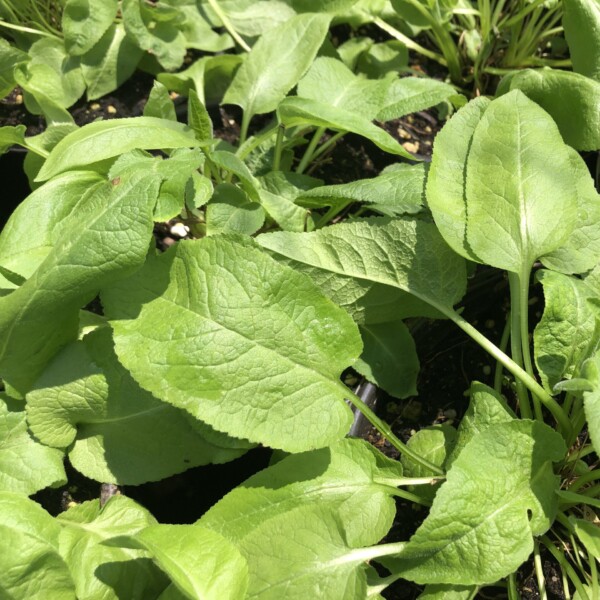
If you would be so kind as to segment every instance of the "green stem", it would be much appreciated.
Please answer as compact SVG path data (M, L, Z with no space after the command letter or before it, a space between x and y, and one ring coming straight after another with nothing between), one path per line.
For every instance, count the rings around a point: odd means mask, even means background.
M357 396L350 391L343 383L339 382L339 386L343 389L344 395L369 421L397 450L418 464L430 471L434 474L444 476L444 472L441 468L425 459L411 449L395 436L388 424L383 421Z
M555 493L558 495L561 506L566 505L568 506L582 504L591 506L595 508L600 508L600 499L592 497L589 497L586 495L564 490L560 490Z
M600 480L600 470L594 470L578 477L576 481L570 486L569 485L568 491L572 492L576 492L581 489L585 485L593 481Z
M393 37L403 43L406 47L419 53L426 57L431 59L437 62L443 66L447 66L447 61L443 56L427 49L415 42L410 38L406 36L382 19L377 16L373 21L373 23Z
M516 579L516 573L512 572L509 576L508 581L508 594L509 600L520 600L520 595L518 591Z
M534 394L538 396L541 401L554 417L563 429L563 435L569 436L571 429L571 424L567 416L557 402L544 390L542 386L510 358L454 310L443 305L430 303L436 308L444 314L481 346L493 357L502 363L503 365L517 380L521 380L528 389Z
M242 121L241 125L240 132L239 146L241 147L245 142L247 138L249 126L252 115L248 111L244 110L242 117Z
M573 568L566 559L563 553L558 550L547 536L542 536L540 539L541 543L544 545L557 561L573 583L581 598L581 600L590 600L590 599L581 581Z
M510 337L511 326L510 312L504 327L500 343L499 348L502 352L506 352L506 348L507 348ZM494 378L494 389L498 394L502 394L502 386L503 366L500 361L496 361L496 366Z
M339 139L348 133L347 131L340 131L332 136L320 146L316 149L313 155L312 159L315 160L325 152L331 148Z
M277 132L279 126L275 121L259 133L244 141L243 145L239 146L236 152L236 156L243 160L253 151L264 142L271 137Z
M285 131L285 127L282 123L278 126L276 140L274 151L273 168L274 171L279 171L280 169L283 141Z
M518 367L522 367L523 363L521 333L521 305L520 284L518 275L514 273L509 273L510 294L511 302L511 333L510 338L512 359ZM531 409L528 392L523 381L517 378L516 387L520 410L522 417L527 419L531 419L533 415Z
M235 29L228 17L218 4L217 0L208 0L209 4L221 21L228 32L237 43L243 49L247 52L250 52L251 50L250 46L244 41Z
M385 493L390 494L416 504L427 507L430 507L432 503L411 492L395 488L391 488L387 487Z
M545 578L544 578L542 562L539 550L539 543L536 539L534 542L534 564L538 586L538 589L541 600L547 600L547 597L545 585Z
M45 31L35 29L23 26L12 24L0 19L0 26L5 28L14 30L25 33L29 33L46 37L57 39L58 36Z
M298 174L302 174L312 159L314 153L321 138L326 131L326 127L318 127L315 132L298 166L297 165L296 171Z
M330 207L326 213L320 218L319 218L315 224L315 229L319 229L326 225L336 216L340 213L348 206L352 204L353 200L346 200L335 205Z

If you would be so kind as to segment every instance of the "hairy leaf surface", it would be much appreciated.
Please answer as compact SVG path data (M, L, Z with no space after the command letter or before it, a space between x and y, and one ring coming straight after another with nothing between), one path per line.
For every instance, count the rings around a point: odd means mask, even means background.
M566 39L568 44L574 71L600 82L600 3L596 0L563 0L563 25Z
M93 3L89 0L67 0L62 11L62 27L66 50L72 56L82 55L89 51L101 38L113 22L117 14L118 8L118 0L104 0L101 4Z

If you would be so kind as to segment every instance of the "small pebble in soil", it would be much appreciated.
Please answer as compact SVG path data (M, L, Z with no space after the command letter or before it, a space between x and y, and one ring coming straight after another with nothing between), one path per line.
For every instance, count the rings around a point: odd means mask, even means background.
M99 103L93 103L90 105L90 109L93 111L96 111L100 109L101 107Z
M483 370L484 375L488 376L491 374L492 370L490 366L488 365L484 365L482 370Z
M110 105L106 108L108 114L115 114L117 113L117 109L114 106Z
M413 142L406 142L402 143L402 145L406 151L407 151L414 154L418 153L420 149L420 143L417 141Z
M171 235L180 238L184 238L188 236L189 232L189 227L181 223L175 223L170 227L170 231Z

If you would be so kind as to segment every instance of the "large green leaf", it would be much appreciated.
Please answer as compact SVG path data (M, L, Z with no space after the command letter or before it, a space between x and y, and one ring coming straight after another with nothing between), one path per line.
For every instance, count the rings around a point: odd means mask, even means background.
M361 115L339 107L309 99L297 97L289 97L282 101L277 108L277 113L280 121L287 127L311 125L343 132L351 132L368 139L381 149L391 154L402 156L414 161L413 156L409 153L391 136L384 130L372 123L370 119Z
M65 483L66 477L63 465L63 452L43 445L28 432L25 413L22 402L13 401L4 394L0 394L0 490L30 495L48 486Z
M62 172L118 156L134 149L165 149L185 147L196 147L201 144L196 140L192 129L180 123L152 117L136 117L93 122L71 133L61 140L54 148L38 174L37 181L44 181Z
M594 179L590 175L587 165L577 151L570 149L571 161L570 166L575 179L578 202L577 207L577 221L574 229L562 246L552 252L541 257L543 264L549 268L564 273L582 273L591 269L597 264L600 256L600 196L596 190Z
M91 100L99 98L115 90L133 74L144 52L126 35L123 24L112 24L100 39L97 44L81 57L81 68L87 87L87 99Z
M152 213L158 193L159 180L153 176L143 175L124 179L119 183L92 190L65 222L60 239L34 273L22 286L0 299L0 375L21 393L27 391L49 361L60 348L77 337L80 308L90 302L102 287L128 274L140 266L145 259L153 228Z
M392 304L396 319L409 315L440 316L436 306L451 307L464 295L466 284L466 270L464 261L447 246L433 224L407 217L395 220L378 218L339 224L310 233L275 232L258 236L257 241L266 248L297 263L308 265L311 271L325 274L318 282L337 303L336 293L348 283L357 287L351 305L358 302L369 303L369 295L374 301L366 308L375 311L385 297ZM390 296L389 288L396 288Z
M342 370L353 362L360 353L361 342L357 330L350 317L323 296L309 279L278 263L248 241L219 237L205 239L180 243L161 256L151 258L142 269L129 280L104 291L103 300L107 315L112 319L117 356L139 384L160 399L182 408L221 431L290 451L299 451L328 444L346 434L352 415L344 401L345 391L338 378ZM143 354L138 351L140 345L147 349Z
M133 538L137 544L148 551L163 571L167 573L177 587L189 600L238 600L245 597L248 585L248 568L245 560L234 545L216 532L198 525L153 525L142 530Z
M60 514L56 520L62 527L59 536L60 553L69 566L77 591L77 598L92 598L102 600L145 600L158 597L160 593L168 584L167 578L153 563L147 551L120 548L102 543L113 537L135 534L145 528L156 524L154 517L144 508L125 496L115 495L102 508L98 500L85 502Z
M596 333L596 312L588 302L594 295L593 291L580 279L552 271L538 271L537 277L544 287L544 312L534 331L535 361L544 387L551 392L554 386L563 379L578 375L583 362L589 355L589 351L598 341Z
M37 504L23 495L9 492L0 492L0 589L4 598L11 599L44 600L76 600L75 587L67 565L59 553L59 543L60 525L45 511Z
M600 3L596 0L563 0L562 4L563 12L563 25L566 39L568 44L574 71L591 78L600 81Z
M199 465L229 461L242 454L245 450L231 450L212 445L195 432L184 412L158 400L137 385L118 361L114 352L110 329L104 327L67 346L46 369L27 396L28 422L33 433L42 443L59 448L68 448L71 464L87 477L100 481L108 481L123 485L136 485L149 481L156 481Z
M330 447L289 456L251 477L224 497L202 517L199 523L220 533L235 543L239 542L264 521L279 515L283 516L298 507L308 505L323 505L344 515L349 535L356 527L355 537L360 538L363 534L364 523L352 512L360 506L370 505L373 509L368 513L369 525L375 538L384 536L391 525L395 514L395 507L390 488L386 491L385 486L395 487L402 475L402 467L400 463L387 458L363 440L343 439Z
M429 205L444 237L461 255L520 274L527 273L536 259L560 247L574 228L577 217L577 199L576 186L570 165L570 153L549 115L519 91L513 91L486 105L467 106L459 120L451 126L452 132L462 123L466 124L465 130L458 132L461 137L457 153L451 153L447 139L442 149L436 144L427 193Z
M118 0L106 0L99 4L93 3L89 0L66 0L62 13L62 27L66 48L69 54L74 56L85 54L98 42L113 22L117 14L118 8Z
M278 104L298 81L310 66L328 31L330 16L311 13L294 17L263 35L254 46L252 50L237 72L223 99L224 104L235 104L243 108L249 118L254 115L274 111Z
M533 537L545 533L553 522L556 513L559 478L554 475L552 463L564 458L566 448L561 436L543 423L514 419L510 422L492 425L473 438L462 451L448 472L446 481L438 491L429 515L397 557L384 560L387 568L407 579L421 583L442 583L467 585L492 583L515 571L533 551Z
M33 192L18 206L9 219L0 236L0 265L26 278L30 277L45 259L62 236L65 225L80 203L85 203L90 194L105 184L104 179L94 172L81 171L65 173L46 183ZM0 287L15 287L8 284L0 277Z
M516 89L520 90L550 114L556 123L565 142L578 150L595 150L600 148L600 112L598 108L600 100L600 82L580 74L566 71L547 69L539 70L527 69L516 72L500 84L497 94Z

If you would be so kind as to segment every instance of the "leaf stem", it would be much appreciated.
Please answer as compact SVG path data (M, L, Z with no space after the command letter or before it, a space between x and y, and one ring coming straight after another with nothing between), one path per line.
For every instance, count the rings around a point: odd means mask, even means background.
M545 585L545 581L541 557L539 549L539 542L536 540L534 540L534 564L538 586L538 589L541 600L547 600L547 597Z
M285 127L283 124L279 124L277 130L276 141L274 149L273 168L274 171L279 171L280 169L283 141L285 131Z
M252 115L248 111L244 110L242 117L242 121L240 131L239 146L241 147L245 142L247 138L249 126Z
M499 347L501 351L505 352L510 338L511 323L510 312L504 327ZM502 394L502 384L503 366L500 361L496 361L496 366L494 378L494 389L498 394Z
M443 476L444 472L441 468L425 459L413 451L405 444L395 436L390 427L375 414L359 397L354 394L340 381L339 386L343 388L345 396L393 446L399 451L418 464L435 474Z
M0 20L0 26L5 28L15 30L24 33L29 33L55 39L60 39L59 36L53 34L48 32L31 28L24 26L17 25L9 23L3 20Z
M570 580L571 580L580 596L581 600L590 600L590 599L581 581L573 568L566 559L563 553L558 550L547 536L542 536L539 541L544 545L557 561L561 567L567 574Z
M227 31L238 44L239 46L247 52L251 52L251 47L247 44L235 29L229 18L219 5L217 0L208 0L209 4L214 11L222 22Z
M318 127L314 133L312 138L299 164L296 169L297 174L302 174L312 159L318 144L326 129L325 127Z

